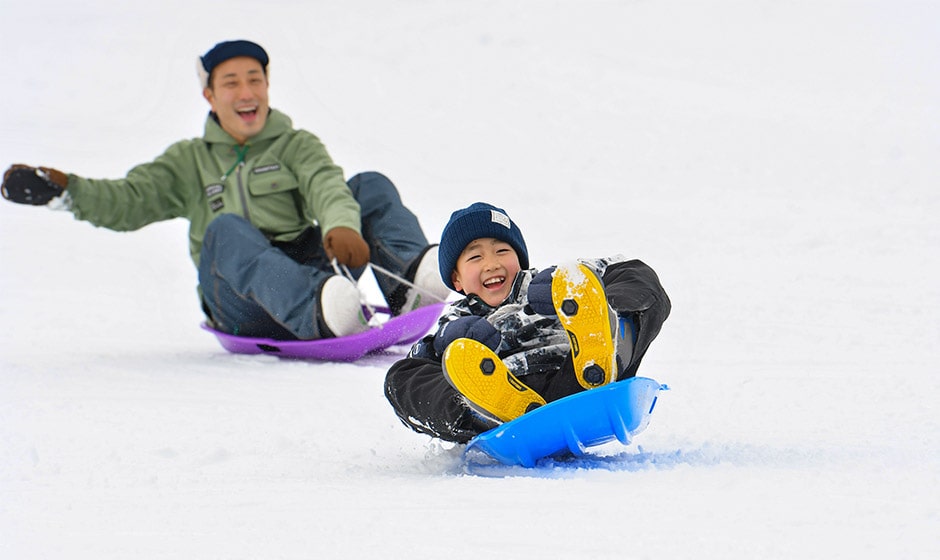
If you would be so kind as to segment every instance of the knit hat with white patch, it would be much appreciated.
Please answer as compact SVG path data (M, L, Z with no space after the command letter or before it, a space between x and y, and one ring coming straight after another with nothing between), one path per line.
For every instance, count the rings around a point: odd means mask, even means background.
M509 217L504 210L483 202L477 202L468 207L454 212L443 231L439 248L439 269L443 282L451 289L456 291L451 276L456 267L459 256L471 241L482 238L494 238L508 243L516 251L522 270L529 268L528 254L526 244L520 229Z

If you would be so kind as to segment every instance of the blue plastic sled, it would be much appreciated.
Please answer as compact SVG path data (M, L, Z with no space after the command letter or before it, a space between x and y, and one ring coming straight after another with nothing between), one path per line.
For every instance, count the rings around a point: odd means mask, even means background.
M630 443L633 436L645 429L648 424L660 390L667 388L650 378L634 377L598 388L572 395L547 404L477 436L469 442L466 451L479 450L507 465L534 466L539 459L569 452L577 456L583 455L587 448L618 440L625 445Z

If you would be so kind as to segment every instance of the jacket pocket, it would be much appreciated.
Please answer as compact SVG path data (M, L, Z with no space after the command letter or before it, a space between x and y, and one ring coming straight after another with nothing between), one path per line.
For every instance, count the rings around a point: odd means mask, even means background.
M275 163L259 164L250 169L248 173L248 185L249 191L252 196L264 196L269 194L282 193L292 190L296 190L299 186L299 182L295 175L288 169L279 163Z
M299 189L299 181L291 171L277 162L266 164L262 163L251 167L245 175L250 199L249 203L252 222L270 238L280 240L293 238L311 223L307 217Z

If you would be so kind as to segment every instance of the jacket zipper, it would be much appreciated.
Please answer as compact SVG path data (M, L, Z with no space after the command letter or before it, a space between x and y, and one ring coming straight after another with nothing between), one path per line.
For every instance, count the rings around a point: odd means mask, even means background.
M248 144L233 148L237 156L236 161L231 168L222 175L220 179L223 184L234 170L236 174L236 184L243 210L243 215L246 220L250 221L250 213L248 207L247 193L242 178L242 170L245 166L245 156L249 148Z
M247 189L243 181L242 169L243 170L246 162L242 161L237 165L236 174L236 180L241 203L243 208L243 215L246 220L251 221L248 203Z

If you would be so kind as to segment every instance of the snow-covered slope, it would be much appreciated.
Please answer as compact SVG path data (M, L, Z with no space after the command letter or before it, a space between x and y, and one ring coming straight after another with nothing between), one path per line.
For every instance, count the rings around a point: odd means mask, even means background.
M534 264L542 266L577 256L623 253L653 265L673 299L674 310L640 372L668 384L647 431L631 446L604 448L608 457L578 469L517 471L502 479L467 474L459 449L433 441L401 426L381 394L384 371L405 349L352 364L303 363L227 354L201 329L184 222L159 223L127 235L96 229L62 214L0 202L0 557L7 558L630 558L931 558L940 553L940 437L937 342L940 338L940 163L940 38L938 5L918 1L714 2L511 2L199 2L130 3L95 0L67 5L44 1L2 5L5 119L0 124L0 163L46 164L87 176L113 177L155 156L174 140L199 135L206 110L194 73L195 58L220 40L244 37L261 42L271 54L271 103L317 134L348 173L377 168L393 178L433 239L452 210L480 199L505 207L524 229Z

